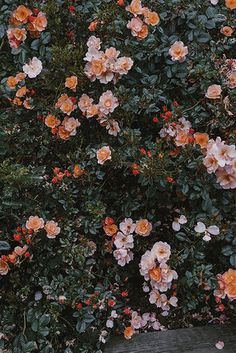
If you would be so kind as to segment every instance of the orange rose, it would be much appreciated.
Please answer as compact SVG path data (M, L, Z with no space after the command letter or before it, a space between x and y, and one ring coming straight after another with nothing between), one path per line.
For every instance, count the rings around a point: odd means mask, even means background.
M230 9L232 10L236 9L236 0L225 0L225 6Z
M41 12L36 16L38 17L34 17L31 23L32 26L30 26L30 30L32 30L40 32L44 31L47 25L47 20L45 15Z
M227 286L228 284L232 284L236 285L236 270L232 269L229 269L228 271L223 274L222 279L223 281Z
M148 26L144 24L142 27L141 31L137 33L137 38L140 39L145 39L148 35L149 31L148 33Z
M183 130L178 132L176 137L175 140L176 146L183 146L189 143L189 133Z
M50 114L46 117L45 122L46 126L51 127L49 128L54 128L58 126L59 124L60 126L60 120L58 119L53 115Z
M66 77L65 86L66 87L74 91L76 90L76 85L77 87L78 81L77 76L71 76L67 78Z
M25 79L26 75L25 73L21 72L17 74L16 77L16 78L18 81L19 82Z
M98 164L104 164L107 160L111 160L111 151L109 147L110 146L105 146L103 147L97 151L97 158Z
M84 170L80 168L78 164L77 164L75 165L74 166L73 177L76 178L77 178L84 174Z
M152 224L146 219L142 219L138 221L137 220L136 225L135 231L138 235L145 236L149 236L152 230Z
M18 82L17 78L13 76L9 76L7 80L7 84L10 89L14 89L16 85Z
M60 233L61 229L62 228L58 227L58 223L53 221L49 221L45 223L44 229L45 229L47 233L47 237L51 239L57 238L55 237Z
M7 263L0 258L0 275L2 276L7 274L9 270L9 267Z
M153 26L157 25L160 21L160 17L159 16L156 12L148 11L145 14L145 23Z
M142 14L142 9L141 0L132 0L131 4L125 8L127 9L126 10L133 14L134 15Z
M103 61L101 60L92 60L91 63L91 74L97 76L99 76L103 74L106 70L106 68Z
M27 91L26 86L25 86L21 87L21 88L17 90L16 94L17 95L15 96L20 98L26 95Z
M134 333L134 329L130 326L128 327L126 327L124 331L124 337L127 339L131 339Z
M70 136L70 132L66 130L65 129L63 126L60 126L58 130L58 134L60 138L64 140L68 140Z
M21 6L18 6L16 10L13 13L13 17L18 21L22 23L26 23L28 19L28 18L32 13L32 11L23 5L19 5Z
M38 217L39 216L30 216L27 222L26 223L26 227L27 229L31 229L35 231L39 231L38 230L43 228L44 226L44 221L43 219Z
M225 293L228 297L230 299L235 300L236 298L236 282L235 284L231 284L227 285L225 289Z
M202 149L207 147L207 146L209 139L209 135L206 133L200 133L198 132L194 134L195 142L195 144L201 145L200 146Z
M234 31L234 29L232 27L228 26L223 26L225 27L221 28L220 32L223 34L228 37L231 37Z
M149 275L151 279L152 280L158 282L160 282L162 277L161 274L161 270L158 266L158 268L154 268L149 271Z
M117 224L112 224L110 225L105 225L103 228L106 235L111 236L115 235L117 233L118 229L119 228L115 225Z
M92 22L91 22L88 28L90 32L94 32L95 31L97 27L99 22L96 20Z

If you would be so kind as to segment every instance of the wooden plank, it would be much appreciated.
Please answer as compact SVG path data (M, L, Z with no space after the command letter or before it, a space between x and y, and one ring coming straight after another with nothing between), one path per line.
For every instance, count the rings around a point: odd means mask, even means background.
M236 353L236 326L228 325L218 325L216 326L212 326L189 328L185 329L171 330L163 332L146 333L134 335L130 341L120 337L114 338L105 346L105 353L220 353L218 352L227 353ZM224 349L221 351L215 348L215 344L219 341L224 341L225 345Z

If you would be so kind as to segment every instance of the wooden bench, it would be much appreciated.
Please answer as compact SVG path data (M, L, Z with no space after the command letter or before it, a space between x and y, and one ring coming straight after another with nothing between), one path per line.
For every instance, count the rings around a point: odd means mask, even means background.
M105 347L105 353L215 353L219 352L226 353L236 353L236 326L226 324L222 325L190 328L185 329L171 330L163 332L146 333L134 335L130 341L120 337L113 338ZM224 349L218 350L214 345L219 341L223 341L225 344Z

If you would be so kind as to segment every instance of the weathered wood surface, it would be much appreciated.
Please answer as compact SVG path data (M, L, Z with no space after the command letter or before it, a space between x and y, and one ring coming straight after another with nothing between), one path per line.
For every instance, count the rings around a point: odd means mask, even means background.
M217 326L212 326L189 328L185 329L171 330L163 332L147 333L135 335L131 340L126 340L118 337L111 340L107 345L105 349L105 353L220 353L218 352L227 353L236 353L236 326L228 325L219 325ZM219 350L215 348L215 344L219 341L224 341L225 345L223 350Z

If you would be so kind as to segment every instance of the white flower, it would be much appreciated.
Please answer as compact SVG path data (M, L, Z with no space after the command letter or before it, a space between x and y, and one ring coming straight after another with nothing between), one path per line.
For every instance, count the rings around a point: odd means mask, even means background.
M215 345L216 348L220 350L222 350L224 347L224 342L222 341L218 341Z
M42 63L38 58L34 57L29 62L29 64L25 64L23 67L23 70L26 75L28 75L29 78L34 78L40 74L42 70Z
M109 328L113 328L114 324L113 320L112 319L108 319L106 322L106 327Z
M106 330L102 330L100 336L99 337L99 341L103 343L104 345L106 343L106 339L104 339L108 336L108 332Z
M134 247L133 239L133 235L132 234L126 235L121 232L118 232L115 238L114 244L118 249L123 248L129 249Z
M194 228L194 230L198 233L205 233L203 237L203 240L206 241L210 241L211 239L211 235L218 235L220 231L218 227L214 225L207 228L203 222L197 222L197 224Z
M172 222L172 229L176 231L179 231L181 227L181 225L187 223L187 218L183 215L179 216L181 217L174 219L176 220Z
M121 248L114 251L113 254L119 265L123 267L127 264L132 260L133 260L133 252L128 249Z
M220 0L210 0L211 4L213 5L217 5L219 1Z
M123 222L121 222L119 226L121 231L125 234L127 235L133 233L136 227L136 225L131 218L125 218Z

